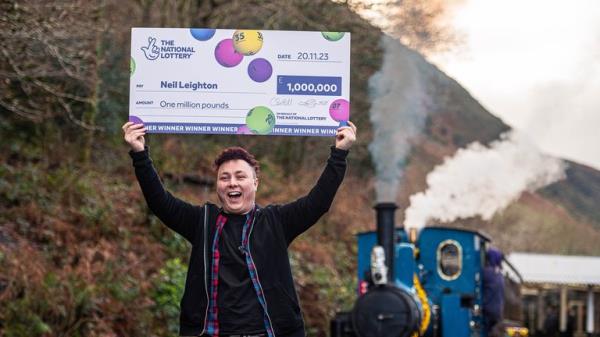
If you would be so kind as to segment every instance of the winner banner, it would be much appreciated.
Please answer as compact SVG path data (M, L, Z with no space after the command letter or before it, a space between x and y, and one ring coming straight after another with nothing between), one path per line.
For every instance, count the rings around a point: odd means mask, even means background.
M341 32L319 32L248 30L158 28L132 28L129 121L144 123L149 133L181 133L322 136L334 136L337 128L349 120L350 62L350 34Z

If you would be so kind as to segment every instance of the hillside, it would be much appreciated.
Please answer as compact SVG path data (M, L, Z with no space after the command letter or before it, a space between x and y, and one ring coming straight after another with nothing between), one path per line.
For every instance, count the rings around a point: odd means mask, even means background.
M491 114L459 84L428 62L420 55L394 42L384 42L386 51L400 74L400 82L405 83L390 95L394 97L405 95L406 82L416 83L420 89L409 94L423 102L420 112L424 119L418 133L413 131L406 124L413 124L413 128L419 128L419 123L410 118L404 117L397 121L403 123L401 131L410 130L415 134L409 138L410 149L405 158L406 165L396 168L403 173L395 199L400 206L397 222L404 222L403 212L410 204L410 197L427 189L427 177L434 169L454 156L458 149L463 149L473 142L488 145L501 139L501 135L511 130L508 126ZM524 189L505 209L499 209L492 219L484 220L479 215L450 221L447 225L483 230L493 237L495 245L507 250L568 254L600 254L600 249L596 243L600 236L600 211L595 205L600 195L600 171L569 161L564 161L564 177L550 184L535 190ZM516 165L513 172L507 172L497 180L496 185L506 184L501 179L519 176L524 168ZM395 98L388 104L397 107L399 100ZM491 172L477 172L478 175L489 175ZM384 55L384 70L387 59ZM386 152L394 152L387 148Z

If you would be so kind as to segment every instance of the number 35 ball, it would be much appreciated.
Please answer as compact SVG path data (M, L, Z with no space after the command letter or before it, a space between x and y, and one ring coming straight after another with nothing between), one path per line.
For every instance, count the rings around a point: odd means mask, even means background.
M236 30L233 36L234 47L237 52L247 56L256 54L262 47L263 43L263 37L262 33L256 30Z
M256 106L249 111L246 117L246 124L248 128L252 133L257 134L265 135L270 133L275 125L275 116L273 112L268 108L263 106Z

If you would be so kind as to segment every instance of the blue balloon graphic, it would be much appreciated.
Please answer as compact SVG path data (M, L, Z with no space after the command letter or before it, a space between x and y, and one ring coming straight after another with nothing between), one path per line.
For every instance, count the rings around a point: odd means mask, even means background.
M190 31L192 36L196 39L202 41L206 41L210 39L215 35L216 29L195 28L191 28Z

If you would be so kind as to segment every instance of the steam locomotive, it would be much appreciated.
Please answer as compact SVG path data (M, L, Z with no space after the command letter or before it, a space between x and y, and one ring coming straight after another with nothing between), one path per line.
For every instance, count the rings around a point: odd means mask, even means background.
M394 228L395 203L383 203L375 206L377 214L377 231L358 234L358 298L351 312L340 312L331 322L331 337L338 337L485 337L489 336L482 308L483 300L483 268L490 239L482 233L474 231L440 227L426 227L418 233L414 230L408 232L401 228Z

